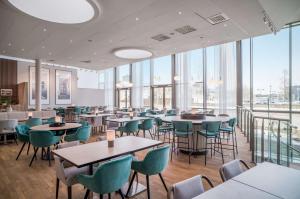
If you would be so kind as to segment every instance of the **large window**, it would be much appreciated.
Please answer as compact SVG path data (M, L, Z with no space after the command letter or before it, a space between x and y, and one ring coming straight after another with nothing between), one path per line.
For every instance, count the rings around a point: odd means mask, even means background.
M243 82L243 105L248 108L250 108L250 87L251 89L250 82L250 43L250 39L247 39L242 41L242 72L243 78L242 76Z
M172 71L171 56L164 56L166 57L162 57L153 59L153 85L162 85L171 84L172 82Z
M126 65L124 65L117 67L117 78L116 85L118 100L118 104L119 108L127 108L131 106L131 91L132 83L129 81L131 80L130 73L130 65L128 64Z
M269 109L284 110L288 110L289 98L289 72L289 29L283 29L275 35L271 34L257 37L253 38L253 81L254 103L254 109L261 109L265 110Z
M104 76L105 82L104 86L105 92L105 105L108 106L108 109L112 110L114 106L114 69L112 68L108 69L101 71L104 72Z
M203 108L203 49L198 49L192 51L176 54L175 78L176 90L176 106L179 110L183 111L187 111L193 108Z
M124 82L129 82L130 80L130 65L128 64L126 65L124 65L117 67L117 83Z

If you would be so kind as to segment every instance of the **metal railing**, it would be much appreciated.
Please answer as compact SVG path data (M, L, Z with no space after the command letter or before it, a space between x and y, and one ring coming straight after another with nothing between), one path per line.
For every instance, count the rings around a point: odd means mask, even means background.
M297 127L292 125L289 119L280 118L272 117L258 116L250 110L244 107L238 106L237 109L237 124L241 131L247 139L250 144L250 149L252 153L252 161L256 163L267 161L279 164L281 165L297 167L300 166L300 136L298 139L297 131Z

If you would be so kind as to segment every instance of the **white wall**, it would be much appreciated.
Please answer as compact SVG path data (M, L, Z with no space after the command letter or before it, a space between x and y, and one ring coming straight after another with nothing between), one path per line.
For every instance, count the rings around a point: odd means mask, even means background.
M104 96L104 90L96 89L89 89L77 88L77 71L74 69L52 66L41 66L44 68L49 68L50 70L50 104L48 105L42 105L42 108L52 107L59 106L63 106L61 105L56 105L55 102L55 71L56 69L60 70L71 71L72 73L72 92L71 90L72 98L72 103L70 104L81 105L94 106L101 105L105 105L104 102L105 97ZM29 67L34 65L33 63L18 61L18 83L27 82L29 87ZM30 105L30 107L34 107L34 105ZM64 105L67 106L69 105Z

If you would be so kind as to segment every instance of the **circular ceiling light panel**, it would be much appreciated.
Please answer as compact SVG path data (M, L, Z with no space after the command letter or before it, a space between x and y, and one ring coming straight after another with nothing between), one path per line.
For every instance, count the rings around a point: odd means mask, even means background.
M132 48L127 48L125 49L119 49L114 51L114 55L117 57L125 59L143 59L148 58L152 56L152 53L149 51L140 49Z
M95 16L96 12L96 5L92 4L91 5L91 1L85 0L8 0L12 5L21 11L27 14L40 19L51 22L66 24L77 24L89 21Z

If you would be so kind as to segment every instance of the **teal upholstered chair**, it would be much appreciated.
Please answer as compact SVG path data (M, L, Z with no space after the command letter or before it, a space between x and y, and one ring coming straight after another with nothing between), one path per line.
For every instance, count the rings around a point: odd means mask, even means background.
M170 144L171 137L171 133L173 130L173 125L170 123L163 122L161 118L155 118L156 128L156 134L159 141L160 138L159 137L162 133L164 137L163 143L164 141L165 143L166 135L168 132L168 136L169 142Z
M121 189L128 180L130 175L130 171L132 159L132 155L128 155L123 157L114 159L105 163L100 165L97 169L93 175L79 175L77 178L80 183L88 189L85 195L85 199L87 199L90 191L100 194L100 199L102 199L104 194L108 194L111 199L110 193L118 191L122 198L124 198L123 194L121 191Z
M138 115L138 117L146 117L147 113L148 112L140 112Z
M235 151L238 154L237 140L235 128L236 124L236 118L232 118L228 121L227 125L225 125L221 126L220 131L224 133L228 134L228 137L232 136L232 147L234 159L235 159Z
M27 156L30 148L29 134L29 130L30 130L28 126L23 124L19 124L21 125L17 125L15 128L17 135L17 139L21 142L23 142L23 144L17 156L16 160L18 160L19 157L22 152L24 147L25 147L26 144L28 144L27 152Z
M42 121L41 118L29 118L25 123L28 127L31 127L35 126L42 125Z
M139 121L130 121L126 123L125 126L122 126L115 130L115 131L119 131L120 132L120 136L123 136L123 133L126 133L128 135L131 133L133 133L133 135L139 131L138 126Z
M167 110L166 114L164 115L167 116L176 116L177 114L175 109L170 109L172 110Z
M173 121L173 128L174 126L173 137L172 147L171 160L173 151L180 149L188 152L189 156L189 165L190 163L190 158L193 151L193 145L192 147L193 141L191 144L190 141L190 136L193 136L193 126L191 121ZM177 149L176 146L176 142L177 144Z
M143 161L134 160L132 161L132 165L131 167L134 172L127 191L126 195L127 197L130 190L131 190L132 184L134 180L138 173L140 173L146 175L147 191L147 193L148 199L150 199L150 191L149 180L149 176L154 175L159 175L160 178L167 192L168 192L168 189L161 174L168 164L170 147L169 145L165 145L167 146L160 147L152 150L148 152Z
M200 135L204 137L205 137L205 150L211 150L211 158L212 156L212 151L220 153L222 157L223 164L224 164L223 149L223 148L220 135L220 131L221 121L204 121L202 124L202 130L200 131L198 131L197 136L198 134ZM215 149L216 144L218 147L219 145L221 146L220 151ZM207 153L206 151L205 155L205 164L206 166ZM198 142L198 135L196 141L197 142ZM208 145L210 145L210 148L208 148ZM211 140L211 142L207 142L210 140ZM198 143L196 143L196 147L198 144Z
M77 130L77 128L73 128L75 129L69 129L66 131L66 135L68 135L75 134ZM79 121L79 123L83 126L81 127L88 126L89 126L89 123L87 121L83 120Z
M66 135L64 138L65 141L69 142L74 141L87 142L90 136L91 132L91 126L89 125L87 126L83 126L77 129L77 131L73 134Z
M55 123L55 117L50 117L52 118L48 118L45 123L44 121L43 124L51 124Z
M148 119L143 120L141 124L138 124L138 128L140 132L141 129L143 131L143 135L145 138L146 131L148 131L152 139L156 138L155 137L153 138L152 132L151 132L153 128L153 119L150 118Z
M54 135L56 134L50 131L29 131L29 138L30 142L34 148L34 154L30 162L29 166L31 166L34 159L35 158L39 148L47 148L47 157L49 161L49 166L51 166L51 159L50 154L51 156L50 150L50 146L54 145L60 142L60 137Z

